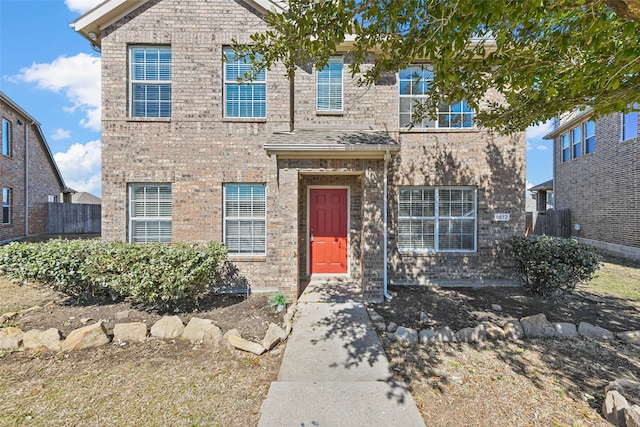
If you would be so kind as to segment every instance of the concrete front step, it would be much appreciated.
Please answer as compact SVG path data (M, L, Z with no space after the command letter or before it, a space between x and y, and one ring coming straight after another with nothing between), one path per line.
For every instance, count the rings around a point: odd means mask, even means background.
M314 426L348 427L361 426L383 426L424 427L425 425L411 396L404 384L391 381L385 382L272 382L267 398L262 405L259 427Z

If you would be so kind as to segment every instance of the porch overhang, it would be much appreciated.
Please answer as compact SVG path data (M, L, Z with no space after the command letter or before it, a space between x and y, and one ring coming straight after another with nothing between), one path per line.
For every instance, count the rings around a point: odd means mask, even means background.
M274 132L263 146L269 156L275 155L280 158L293 159L384 159L386 153L393 155L399 151L400 147L396 140L383 131L368 131L358 130L354 131L334 130L296 130L291 132Z

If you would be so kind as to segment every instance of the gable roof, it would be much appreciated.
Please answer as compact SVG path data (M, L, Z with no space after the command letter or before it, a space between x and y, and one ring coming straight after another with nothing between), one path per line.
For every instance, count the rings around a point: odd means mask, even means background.
M105 28L117 21L148 1L149 0L106 0L87 12L69 25L89 41L93 47L101 48L101 31ZM284 3L279 0L243 0L248 5L265 14L268 10L284 10Z
M75 192L67 187L59 170L46 140L42 132L39 122L1 91L0 92L0 99L25 118L29 123L25 123L25 126L29 124L33 125L40 138L46 155L59 182L62 192Z

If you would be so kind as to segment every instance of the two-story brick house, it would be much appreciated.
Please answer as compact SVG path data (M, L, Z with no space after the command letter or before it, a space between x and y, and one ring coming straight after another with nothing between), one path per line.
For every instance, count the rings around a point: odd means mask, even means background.
M349 49L337 52L325 69L299 68L291 86L281 65L259 73L250 81L238 81L250 68L247 58L237 58L229 48L233 40L248 44L250 34L268 29L262 16L274 3L263 0L167 0L127 1L107 1L74 22L74 28L101 49L103 100L103 239L127 241L224 241L229 249L229 257L254 287L275 288L297 296L311 279L332 277L359 283L363 297L380 300L387 283L438 283L511 279L507 260L501 255L503 239L524 232L524 134L505 136L474 126L473 113L465 102L442 106L437 121L425 120L410 128L414 103L425 97L430 72L427 64L419 64L389 76L370 87L359 87L348 71Z
M70 190L66 188L38 122L5 94L0 91L0 113L2 124L2 151L0 155L0 187L2 191L2 223L0 227L0 243L19 239L29 235L46 233L47 202L62 202L65 197L70 199Z
M584 240L614 254L640 259L640 164L640 142L638 138L639 124L637 112L611 114L594 120L592 110L587 110L566 114L558 120L557 128L544 138L554 140L554 186L556 208L570 210L573 236Z

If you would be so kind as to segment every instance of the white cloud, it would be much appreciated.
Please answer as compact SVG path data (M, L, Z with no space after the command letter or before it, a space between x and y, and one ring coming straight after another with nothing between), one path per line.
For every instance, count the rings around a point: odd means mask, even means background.
M63 109L68 112L73 112L79 108L87 116L79 122L84 127L99 131L101 126L100 120L101 112L101 59L85 53L81 53L71 57L61 56L50 63L34 64L30 67L21 69L20 73L11 79L31 83L36 83L38 88L50 90L54 92L63 92L66 97L74 106Z
M101 140L96 140L83 144L77 143L70 146L66 152L59 152L54 155L55 160L61 172L67 186L77 191L86 191L95 194L99 194L101 190Z
M55 132L49 137L53 140L60 140L67 139L71 137L71 133L69 130L65 130L61 128L59 128L55 130Z
M65 4L70 11L82 14L90 10L105 0L65 0Z
M538 150L545 151L549 149L548 146L541 144L539 145L537 145L536 148Z
M553 120L548 120L547 122L540 124L528 127L526 130L526 139L542 139L546 135L552 131L552 126Z

